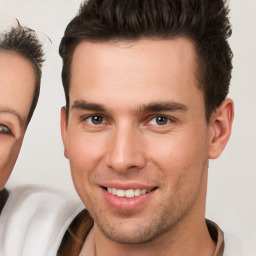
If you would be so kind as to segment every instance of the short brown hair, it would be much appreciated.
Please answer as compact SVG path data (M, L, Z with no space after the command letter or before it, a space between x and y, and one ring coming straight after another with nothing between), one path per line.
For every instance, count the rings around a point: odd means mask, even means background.
M43 52L42 45L38 39L36 35L35 31L29 28L22 26L18 22L17 26L13 27L9 30L2 33L0 39L0 50L16 52L30 61L31 65L32 64L35 75L35 86L33 98L29 113L28 112L27 120L26 124L28 125L32 117L34 111L36 107L38 100L40 91L41 77L42 71L41 71L43 60L44 62L43 56Z
M67 110L69 107L69 91L70 83L72 58L75 47L82 41L88 41L105 42L113 40L138 40L142 38L163 39L170 39L183 36L190 38L194 43L197 53L198 66L197 77L199 81L199 86L204 94L206 117L208 122L213 111L218 107L228 94L232 68L232 52L226 39L231 35L231 28L228 17L229 10L224 0L121 0L87 0L81 6L78 15L69 23L66 29L60 45L59 52L63 60L62 80L65 93Z

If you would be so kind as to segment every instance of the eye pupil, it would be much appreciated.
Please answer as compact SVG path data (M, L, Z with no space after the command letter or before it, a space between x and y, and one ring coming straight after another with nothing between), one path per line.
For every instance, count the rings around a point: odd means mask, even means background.
M93 116L92 119L92 123L98 125L96 124L101 124L103 120L103 118L99 116Z
M9 128L3 125L0 125L0 133L6 134L10 133L10 132Z
M163 125L167 124L167 120L168 122L167 118L162 116L158 116L157 118L156 116L156 123L159 125Z

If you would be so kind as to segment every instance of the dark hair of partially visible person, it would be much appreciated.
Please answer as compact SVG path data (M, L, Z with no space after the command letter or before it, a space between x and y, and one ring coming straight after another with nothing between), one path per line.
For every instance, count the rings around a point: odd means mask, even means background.
M31 106L27 118L26 125L28 125L32 117L34 111L36 107L38 100L40 91L41 77L42 71L41 71L43 60L44 62L43 55L43 49L42 44L39 40L34 30L31 29L24 26L21 26L18 22L18 25L11 28L11 29L1 33L0 42L0 51L7 51L14 52L19 54L28 60L29 60L32 65L35 75L35 86L33 98Z
M65 93L67 114L69 110L69 92L71 76L71 67L73 54L76 47L81 41L100 42L133 41L142 39L163 40L168 40L180 37L185 37L191 40L194 44L197 55L196 77L198 81L198 86L203 92L205 104L206 121L209 123L211 115L226 97L229 91L229 85L231 77L233 55L227 40L230 36L232 32L228 17L229 9L224 0L123 0L89 0L82 3L78 14L71 20L66 29L60 45L59 52L63 61L62 76L62 80ZM81 243L80 237L84 237L82 228L76 233L78 237L77 243ZM79 255L75 253L71 255Z
M82 41L94 41L98 42L139 40L142 39L170 39L178 37L187 37L193 41L197 54L197 78L199 82L199 88L203 91L205 103L206 117L207 123L213 111L218 107L228 94L232 68L232 52L227 41L232 32L228 17L229 10L224 0L131 0L127 1L109 0L89 0L82 3L78 15L68 24L60 45L59 52L63 60L62 80L65 93L67 112L69 107L69 92L71 71L70 71L74 49Z

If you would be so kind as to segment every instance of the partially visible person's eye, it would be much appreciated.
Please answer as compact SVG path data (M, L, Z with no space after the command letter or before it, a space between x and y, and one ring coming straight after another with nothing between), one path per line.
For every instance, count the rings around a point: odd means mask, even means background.
M152 118L148 123L149 125L153 125L162 126L167 124L171 122L170 118L169 118L165 116L156 116Z
M0 134L10 134L11 133L10 129L6 126L2 124L0 124Z

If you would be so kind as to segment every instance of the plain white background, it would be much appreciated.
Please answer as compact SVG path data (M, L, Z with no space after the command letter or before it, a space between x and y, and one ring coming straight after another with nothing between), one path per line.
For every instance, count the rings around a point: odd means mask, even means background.
M225 232L232 233L239 237L248 248L256 245L256 114L256 14L256 0L231 0L229 5L231 10L230 15L233 31L230 42L234 55L234 67L229 96L235 101L235 117L232 136L224 152L220 158L210 162L206 216L217 222ZM46 0L42 1L36 0L0 0L0 19L1 23L7 23L15 17L19 19L22 25L26 25L38 31L41 39L45 42L46 60L43 68L42 87L38 105L31 123L28 129L20 155L8 184L10 186L22 184L42 184L60 189L70 193L75 194L69 169L68 161L64 158L60 130L60 109L65 103L61 80L61 71L62 63L58 53L58 46L67 24L74 16L78 10L81 0ZM252 248L249 255L256 255ZM47 37L51 38L51 43Z

